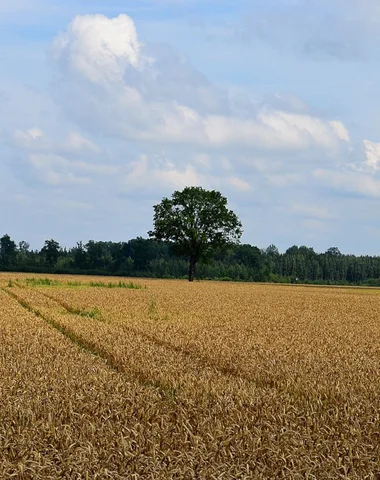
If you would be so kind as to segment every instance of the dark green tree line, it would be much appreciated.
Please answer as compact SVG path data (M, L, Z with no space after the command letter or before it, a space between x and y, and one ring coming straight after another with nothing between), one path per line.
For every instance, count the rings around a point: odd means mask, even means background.
M66 249L61 247L57 241L51 239L46 241L41 250L33 250L26 241L21 241L17 244L9 235L5 234L0 239L0 269L4 271L12 271L64 273L81 273L166 278L188 278L188 255L176 255L170 242L147 239L139 237L125 242L104 242L90 241L86 243L78 242L74 247ZM225 253L215 250L210 251L208 262L198 264L197 277L201 279L228 279L238 281L249 281L342 284L363 284L380 286L380 256L364 256L344 255L335 246L322 253L317 253L311 248L303 246L293 246L281 254L273 244L264 250L247 244L229 246Z

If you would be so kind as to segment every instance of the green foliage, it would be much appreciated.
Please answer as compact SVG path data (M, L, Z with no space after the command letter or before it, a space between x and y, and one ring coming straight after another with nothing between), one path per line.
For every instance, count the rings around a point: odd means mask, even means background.
M336 256L340 256L342 255L338 247L330 247L325 253L327 254L325 255Z
M67 286L70 287L74 287L74 288L83 286L83 283L79 281L69 281L68 283L67 281Z
M54 266L57 262L59 257L61 248L58 242L52 239L45 241L45 244L41 251L41 253L45 259L46 263L50 266Z
M32 277L34 278L29 278L25 279L25 283L29 286L57 286L62 284L62 282L57 280L53 280L48 278L36 278Z
M5 234L4 236L0 238L0 264L4 266L7 266L11 264L16 254L16 243L12 240L11 239L9 235Z
M70 313L76 315L78 315L82 317L95 319L100 320L102 321L101 312L99 308L95 307L90 310L88 310L76 307L73 307L69 305L65 305L66 310Z
M200 187L186 187L182 192L178 191L174 192L171 199L165 198L158 204L154 206L154 230L149 232L149 236L155 239L170 242L173 248L173 252L178 255L185 255L189 257L189 280L193 281L195 270L195 265L201 260L209 258L213 252L224 250L228 247L239 242L242 232L242 226L235 213L227 208L227 199L216 190L208 191Z
M131 281L127 282L120 281L115 283L116 282L94 282L92 281L88 283L84 282L76 281L69 281L66 283L58 280L54 280L47 278L33 278L35 277L25 279L25 283L29 286L33 287L42 286L66 286L74 288L79 287L87 287L110 288L117 288L134 289L138 290L143 288L142 286Z

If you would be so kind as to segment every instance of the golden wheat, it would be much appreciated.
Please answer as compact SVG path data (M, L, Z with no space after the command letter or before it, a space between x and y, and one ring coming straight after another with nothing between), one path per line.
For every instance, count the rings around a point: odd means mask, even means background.
M190 284L180 281L137 280L143 289L88 287L91 280L104 285L119 279L57 276L51 286L25 281L30 275L0 273L0 478L79 478L290 479L380 478L380 321L379 317L380 297L378 290L296 287L206 282Z

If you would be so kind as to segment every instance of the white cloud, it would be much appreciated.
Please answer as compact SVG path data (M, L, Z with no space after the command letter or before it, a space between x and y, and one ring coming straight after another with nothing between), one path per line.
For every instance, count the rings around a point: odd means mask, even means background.
M99 165L77 160L70 160L62 156L51 153L31 153L28 158L28 162L33 169L39 179L45 183L52 185L73 184L88 184L92 182L92 176L97 175L102 177L107 176L116 176L122 172L122 167L114 165Z
M111 19L101 15L76 16L65 32L55 39L52 47L53 57L59 67L60 80L56 85L56 91L69 117L88 129L134 141L160 143L188 144L211 148L225 148L230 146L271 150L287 149L304 150L313 147L330 150L349 140L348 132L342 123L335 120L327 121L304 114L293 114L277 110L262 110L252 114L249 118L233 115L226 92L223 100L220 91L199 74L182 62L177 62L175 74L170 63L173 59L166 51L161 59L159 51L156 58L148 58L139 42L133 20L125 15Z
M110 82L121 82L128 67L139 68L142 61L140 54L140 46L134 24L131 18L126 15L120 15L115 18L111 19L103 15L87 15L85 16L77 16L70 24L66 32L58 36L54 41L52 47L52 52L54 60L62 64L63 68L74 74L78 74L93 83L106 85Z
M70 132L70 133L67 140L67 144L68 148L77 151L85 150L89 150L96 153L100 153L100 149L97 145L85 138L83 136L76 132Z
M338 190L359 194L363 196L375 198L380 198L380 180L364 173L345 171L333 171L318 169L313 172L313 177L323 184L334 188Z
M203 119L207 143L218 146L239 145L263 148L270 150L283 149L305 149L311 146L315 146L329 149L337 146L341 137L337 135L335 130L330 124L306 115L290 114L280 111L260 112L257 117L252 119L246 119L222 116L210 116ZM204 139L204 135L199 135L199 139Z
M32 128L25 131L19 130L14 131L12 135L12 140L14 144L23 148L31 148L29 149L40 148L43 144L43 138L44 134L40 129L36 128Z
M368 140L364 140L365 151L366 157L366 163L365 161L366 166L371 168L372 169L376 170L380 168L380 143L375 143Z
M348 131L342 122L333 120L328 123L332 126L334 132L338 138L344 141L349 142L350 140L349 132Z
M36 128L24 130L16 130L11 134L10 141L12 145L27 151L42 152L46 152L48 151L52 153L63 152L69 152L73 153L78 152L84 152L101 153L100 147L77 132L73 131L69 133L64 141L58 141L50 139L41 129Z
M42 137L43 136L43 132L40 130L36 128L32 129L30 129L26 131L26 135L28 135L35 140L36 140Z
M34 169L39 179L45 183L54 186L76 184L88 184L92 181L87 177L79 176L73 173L73 172L70 168L70 163L64 158L57 155L45 154L31 154L29 160L30 164Z
M163 165L159 165L149 162L147 155L142 155L137 161L131 163L129 171L125 177L123 182L124 186L130 189L153 188L151 187L162 188L182 189L186 186L207 186L207 181L206 177L198 174L194 166L188 164L184 169L180 169L168 161Z

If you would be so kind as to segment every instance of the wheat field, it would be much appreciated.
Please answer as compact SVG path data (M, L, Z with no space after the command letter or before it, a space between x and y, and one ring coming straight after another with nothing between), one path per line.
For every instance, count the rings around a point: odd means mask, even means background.
M380 290L314 287L175 281L1 273L0 278L0 479L380 479Z

